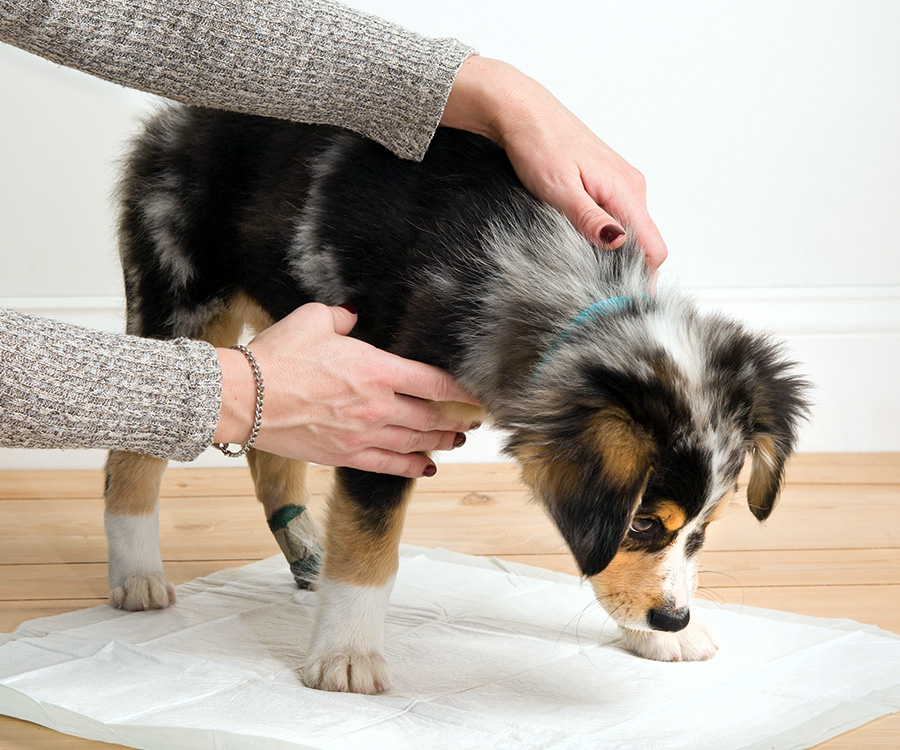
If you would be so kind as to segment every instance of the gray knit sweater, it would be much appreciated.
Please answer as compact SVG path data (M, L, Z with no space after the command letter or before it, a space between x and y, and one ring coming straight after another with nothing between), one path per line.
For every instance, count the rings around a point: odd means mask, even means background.
M402 157L421 159L432 137L459 66L474 50L452 39L427 39L384 21L327 0L118 0L0 0L0 40L64 65L119 83L193 104L350 128L378 141ZM189 341L161 342L93 331L0 309L0 446L44 448L113 448L190 461L212 442L221 404L221 375L214 349L206 343Z

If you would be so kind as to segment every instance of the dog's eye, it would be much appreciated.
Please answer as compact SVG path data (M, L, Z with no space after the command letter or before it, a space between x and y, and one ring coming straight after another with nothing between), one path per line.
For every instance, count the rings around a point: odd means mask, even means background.
M650 516L641 516L633 519L629 530L634 534L640 536L645 536L651 534L658 529L661 523L657 518Z

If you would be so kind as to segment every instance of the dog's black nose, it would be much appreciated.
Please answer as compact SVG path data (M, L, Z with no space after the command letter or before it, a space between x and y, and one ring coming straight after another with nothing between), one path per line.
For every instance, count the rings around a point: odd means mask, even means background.
M685 608L680 610L670 611L658 609L651 609L648 613L647 619L650 627L655 630L671 632L679 631L683 629L688 625L690 618L690 613L689 609Z

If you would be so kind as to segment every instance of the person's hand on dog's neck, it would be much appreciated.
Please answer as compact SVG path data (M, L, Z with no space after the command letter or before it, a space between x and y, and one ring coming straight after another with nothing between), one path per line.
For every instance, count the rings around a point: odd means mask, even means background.
M647 209L644 177L595 135L545 88L513 67L498 60L473 55L465 61L456 77L441 120L441 125L482 134L504 147L522 184L536 197L560 210L588 240L602 247L617 248L625 242L625 227L633 232L646 253L648 266L655 271L666 258L666 246Z

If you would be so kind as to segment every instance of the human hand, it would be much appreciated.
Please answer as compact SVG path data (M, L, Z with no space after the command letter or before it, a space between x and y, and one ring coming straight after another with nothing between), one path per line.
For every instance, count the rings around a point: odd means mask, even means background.
M392 355L348 336L357 321L356 315L343 308L308 303L255 337L248 346L259 363L265 386L263 420L254 446L264 451L301 460L410 477L432 476L436 470L432 461L420 452L458 448L471 424L444 415L438 407L427 401L479 403L441 369ZM215 441L243 443L251 431L255 395L254 379L244 355L234 350L218 349L223 375L222 413Z
M595 135L540 84L509 65L497 60L474 56L461 65L440 124L482 134L504 147L517 174L525 187L535 196L560 210L584 236L597 245L609 248L620 247L625 241L625 227L632 231L645 251L649 268L655 271L667 256L666 246L647 209L645 180L641 174Z

